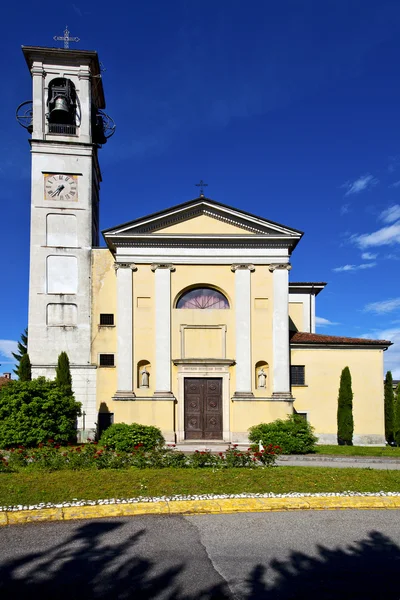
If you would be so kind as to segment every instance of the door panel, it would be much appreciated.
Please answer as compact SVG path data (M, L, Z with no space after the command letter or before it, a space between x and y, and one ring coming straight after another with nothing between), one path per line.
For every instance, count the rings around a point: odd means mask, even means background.
M184 401L185 405L185 439L222 439L222 378L203 378L199 379L189 378L185 378L185 397Z

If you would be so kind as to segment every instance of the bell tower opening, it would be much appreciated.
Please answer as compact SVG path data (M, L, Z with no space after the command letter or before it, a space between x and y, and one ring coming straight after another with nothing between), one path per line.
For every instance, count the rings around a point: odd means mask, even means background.
M49 125L49 133L57 133L71 135L75 135L77 126L80 124L80 119L79 102L74 83L69 79L62 77L53 79L49 82L47 104L48 109L47 118Z

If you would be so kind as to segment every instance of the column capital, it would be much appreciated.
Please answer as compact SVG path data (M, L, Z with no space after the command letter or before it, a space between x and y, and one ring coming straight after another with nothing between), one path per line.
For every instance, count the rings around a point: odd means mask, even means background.
M255 271L255 266L252 264L234 264L232 265L231 266L231 270L232 272L236 272L238 270L250 270L251 272Z
M173 264L169 263L154 263L152 264L151 265L151 269L154 273L157 269L168 269L172 272L174 272L176 270Z
M276 270L286 270L290 271L292 267L290 263L286 263L284 264L270 264L268 267L268 268L270 272L274 272Z
M90 69L88 68L83 68L81 67L78 72L78 76L79 80L90 80L91 76Z
M121 268L126 269L130 269L133 271L137 271L138 268L136 264L132 263L114 263L114 267L115 271L119 271L117 270Z
M43 78L46 76L46 72L44 70L42 66L35 65L31 68L31 72L32 76L42 76Z

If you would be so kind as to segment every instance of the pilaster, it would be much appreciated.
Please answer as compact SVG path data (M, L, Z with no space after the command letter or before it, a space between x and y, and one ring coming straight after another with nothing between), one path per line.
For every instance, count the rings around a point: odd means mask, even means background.
M132 399L136 397L133 391L133 271L137 270L136 264L127 263L116 263L114 266L117 278L117 359L116 363L117 369L117 391L114 396L114 399Z
M253 398L252 387L251 333L251 274L255 269L254 265L250 264L235 264L230 268L235 274L235 304L236 326L236 389L234 397L249 398Z
M269 266L269 271L273 273L273 383L273 396L281 399L292 398L290 386L290 359L289 336L289 315L288 310L289 306L288 275L292 265L288 264L275 264Z
M155 275L155 364L155 386L154 399L167 398L173 398L171 387L171 272L176 270L172 264L166 263L153 263L151 268Z
M33 92L33 119L32 126L33 124L32 139L44 139L44 121L43 96L45 71L42 63L34 61L31 69Z

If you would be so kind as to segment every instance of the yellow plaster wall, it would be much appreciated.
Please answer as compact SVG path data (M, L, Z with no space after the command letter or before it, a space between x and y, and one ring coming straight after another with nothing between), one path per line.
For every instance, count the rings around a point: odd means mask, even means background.
M167 434L174 431L174 403L171 401L158 401L136 400L134 401L117 401L113 403L115 410L114 422L123 423L130 423L134 422L146 425L152 425L158 427L169 437Z
M289 304L289 315L298 331L304 331L303 326L304 328L303 309L303 303L295 302L297 303L291 302Z
M307 387L292 386L292 392L295 399L294 408L298 411L309 411L309 421L315 427L316 433L337 434L336 428L337 400L341 373L343 368L348 366L352 375L354 435L384 434L383 365L383 351L372 349L291 349L291 365L305 365L305 382Z
M273 370L272 331L273 299L273 275L269 270L267 266L256 265L255 271L251 273L251 322L252 344L252 391L256 397L270 396L272 393L272 385L271 378ZM266 389L257 389L256 374L255 365L262 360L268 364L268 368L263 367L267 375Z
M113 256L108 249L93 249L92 254L92 346L91 359L93 364L99 364L99 353L115 353L117 348L116 326L99 326L100 318L100 313L114 313L114 323L116 323L117 316L116 295L116 279ZM109 411L113 412L111 399L117 388L117 375L115 367L98 367L97 372L97 407L103 409L107 407Z
M238 227L229 223L219 220L203 214L170 226L159 229L156 233L166 234L203 235L211 234L218 235L227 235L231 234L250 235L254 235L254 232L250 231L247 229Z
M258 401L242 401L232 403L232 433L236 432L247 433L249 428L253 425L269 422L279 419L286 419L287 415L292 414L292 402Z
M155 278L154 274L151 270L150 264L146 265L138 265L138 270L133 273L133 302L134 306L133 313L134 340L133 349L133 355L134 391L136 395L143 396L152 396L155 390L155 347L154 349L155 330L154 282ZM146 360L150 363L150 369L149 388L141 389L138 386L138 362Z

